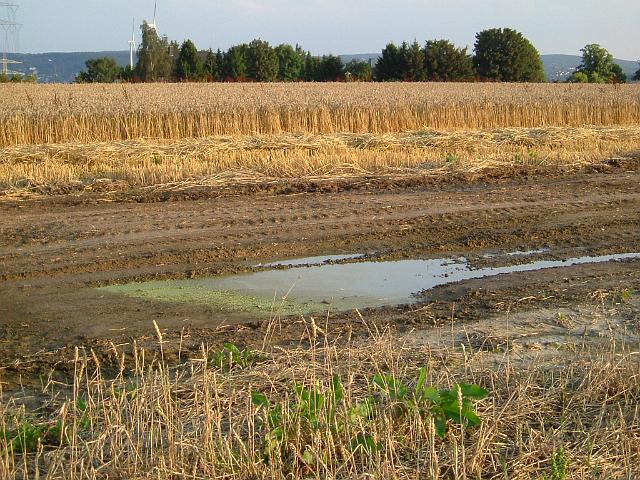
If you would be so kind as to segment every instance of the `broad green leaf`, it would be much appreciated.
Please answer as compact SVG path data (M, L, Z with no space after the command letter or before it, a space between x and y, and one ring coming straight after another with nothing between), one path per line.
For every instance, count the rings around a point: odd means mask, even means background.
M479 426L481 423L481 421L477 414L473 411L472 410L468 410L463 412L463 415L467 422L469 426Z
M459 424L463 423L462 422L461 415L460 406L457 401L445 403L442 404L442 409L446 416L448 418Z
M224 350L231 353L233 355L237 356L241 356L241 352L237 346L231 343L225 343L224 346Z
M421 396L422 392L426 385L427 375L427 368L423 366L420 370L418 381L416 387L416 394L419 398Z
M269 412L268 416L268 420L270 428L274 428L279 426L282 422L282 405L277 405L276 407L272 408Z
M355 452L361 451L369 455L378 451L382 450L382 445L380 442L376 442L372 435L368 434L359 433L356 437L352 439L351 444L352 450Z
M438 405L442 400L440 395L438 391L435 387L426 387L421 391L420 396L420 400L428 400Z
M463 396L471 398L477 400L482 400L488 396L488 392L486 389L482 388L477 385L473 384L459 384Z
M380 390L387 391L388 387L387 376L383 376L382 374L376 374L373 378L373 382Z
M458 398L458 396L457 391L453 389L449 390L448 389L444 389L439 391L439 394L441 398L441 401L445 403L449 403L454 401L457 402Z
M390 375L386 375L376 374L373 379L373 383L392 400L403 400L406 396L408 392L407 387L400 382L396 380L394 376Z
M438 415L434 417L436 432L441 439L444 439L446 435L447 429L446 419L442 415Z
M83 412L87 410L88 406L87 402L83 399L77 399L76 404L77 409Z
M267 408L269 407L270 403L267 397L263 394L259 392L252 392L251 396L253 405L260 407L263 407Z
M336 374L332 379L332 387L333 401L337 404L341 402L344 396L344 390L342 382L340 376Z
M349 420L353 423L360 419L366 419L371 418L373 414L373 410L374 400L369 397L361 402L356 403L356 405L350 408L348 412Z

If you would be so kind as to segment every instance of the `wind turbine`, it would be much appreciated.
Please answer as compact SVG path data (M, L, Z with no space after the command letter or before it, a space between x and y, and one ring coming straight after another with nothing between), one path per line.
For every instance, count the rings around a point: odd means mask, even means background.
M128 43L130 47L130 65L132 71L134 67L134 52L136 48L135 31L135 19L134 17L132 28L132 36Z
M153 22L149 24L148 23L148 27L156 31L157 32L156 20L157 6L157 0L155 0L154 3L154 11Z

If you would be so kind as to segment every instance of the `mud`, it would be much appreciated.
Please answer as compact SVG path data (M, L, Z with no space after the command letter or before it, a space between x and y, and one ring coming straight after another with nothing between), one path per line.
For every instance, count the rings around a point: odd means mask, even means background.
M73 354L75 346L85 346L106 357L115 346L155 341L154 321L160 326L168 343L175 342L185 351L206 342L232 341L244 346L261 346L265 340L278 345L296 344L308 329L308 319L294 316L279 318L275 330L263 319L219 311L205 305L160 302L108 293L95 287L139 281L194 278L250 271L257 265L290 258L367 253L366 260L391 260L465 256L477 267L503 265L505 252L536 251L531 255L510 257L513 263L640 251L640 171L636 164L608 172L559 177L534 176L486 181L401 184L388 188L343 186L331 188L226 195L201 191L191 199L184 197L125 199L61 195L42 199L5 200L0 203L0 367L0 381L13 384L18 376L34 379ZM502 318L507 312L531 318L529 329L536 331L535 312L592 311L604 304L620 304L629 325L638 320L637 296L631 290L640 290L640 261L630 261L582 265L469 280L436 288L425 293L418 305L343 312L322 318L323 331L344 335L363 334L390 325L399 331L424 331L453 322L462 326L482 323L484 336L492 318Z

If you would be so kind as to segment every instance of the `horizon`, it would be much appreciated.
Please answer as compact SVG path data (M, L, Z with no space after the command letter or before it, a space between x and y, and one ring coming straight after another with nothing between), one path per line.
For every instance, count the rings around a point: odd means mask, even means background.
M122 49L117 50L87 50L65 51L56 51L30 52L17 52L12 55L35 55L58 54L89 54L96 53L94 54L107 53L124 53L128 54L130 50ZM371 52L352 52L340 53L334 54L340 56L359 56L378 55L382 52L369 51ZM541 53L539 54L543 57L548 56L557 56L578 57L582 56L580 52L572 54L562 53ZM616 60L640 63L640 60L615 57ZM197 45L200 51L208 50L208 48L201 48Z
M274 0L267 2L242 0L231 6L219 1L191 0L159 0L157 20L159 33L179 42L189 38L202 50L211 48L224 50L233 45L260 38L274 45L282 43L298 44L315 54L359 55L380 52L387 43L417 40L421 43L429 39L446 38L460 47L467 47L472 51L475 34L487 28L508 27L522 32L543 55L580 55L580 48L587 44L598 43L611 52L617 59L636 61L639 57L640 34L637 29L637 20L627 12L634 8L625 0L613 0L607 7L609 15L602 17L600 3L569 0L562 5L546 0L537 1L536 6L524 1L491 0L482 6L468 0L454 0L445 4L432 0L402 0L391 5L379 0L342 2L335 0L316 0L297 2L290 0ZM127 45L134 17L136 37L140 37L139 25L153 14L153 0L141 0L130 2L115 0L106 5L88 1L78 5L70 0L53 0L43 5L35 0L17 1L20 6L16 20L23 25L20 37L20 53L29 54L128 51ZM63 21L52 21L62 9L67 14ZM100 18L99 22L86 20Z
M60 55L79 53L79 54L86 53L124 53L128 54L129 50L122 49L118 50L79 50L63 51L53 50L46 52L18 52L9 55L44 55L51 54L55 55L62 54ZM577 57L583 56L580 52L576 53L548 53L540 52L540 56L545 57L554 56ZM381 52L372 52L355 52L335 53L339 56L379 55ZM625 58L619 58L614 55L614 59L626 62L636 62L640 63L640 60ZM199 51L204 51L209 49L207 48L201 48L196 45ZM321 53L320 55L326 55ZM294 43L290 45L295 45Z

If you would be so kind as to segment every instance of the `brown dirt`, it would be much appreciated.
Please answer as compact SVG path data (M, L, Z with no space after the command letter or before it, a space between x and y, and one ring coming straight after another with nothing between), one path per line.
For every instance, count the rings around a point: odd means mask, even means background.
M485 252L549 248L547 256L560 257L640 251L640 169L557 177L525 177L478 182L400 183L378 188L375 182L304 189L299 185L275 194L260 192L247 195L200 191L191 198L136 197L131 201L106 202L102 197L57 196L44 199L0 202L0 364L13 371L42 371L81 344L108 351L110 344L153 337L155 319L169 341L181 338L195 349L201 341L234 341L244 346L261 343L266 326L255 319L230 316L203 306L158 303L108 294L91 288L98 285L154 278L191 277L248 270L257 263L290 257L365 252L376 258L411 258L463 254L475 259ZM508 312L525 312L537 309L595 308L606 299L611 302L622 289L640 289L640 261L631 261L530 272L464 282L426 292L421 305L363 311L368 327L352 312L335 314L326 325L336 332L352 332L390 323L400 330L423 329L455 320L471 322ZM306 326L300 319L282 319L273 340L285 344L299 339ZM632 301L625 309L625 316L638 323L638 309Z

